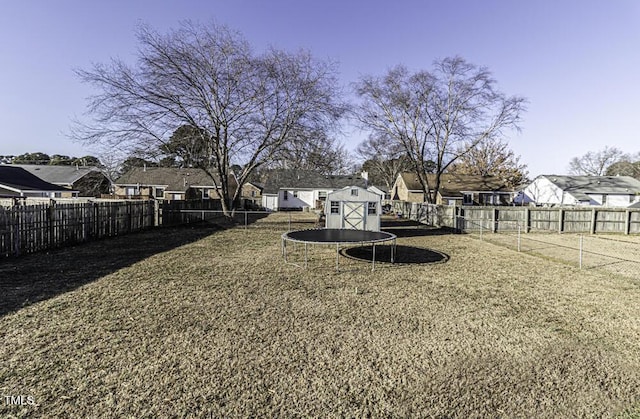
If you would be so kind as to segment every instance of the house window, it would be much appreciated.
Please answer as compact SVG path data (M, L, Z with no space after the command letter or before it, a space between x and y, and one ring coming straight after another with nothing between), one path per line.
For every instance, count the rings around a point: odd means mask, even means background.
M127 196L131 196L136 195L136 188L134 187L127 187L126 190L126 194Z
M284 190L286 191L283 191L283 200L286 201L288 200L288 191Z
M351 189L351 196L358 196L358 189Z
M155 188L155 197L158 198L162 198L164 195L164 188Z
M298 196L298 191L293 191L292 194L294 198L297 198Z
M377 213L377 203L375 202L368 202L368 207L367 214L370 215L376 215Z
M256 192L255 191L251 191L250 194L251 197L255 197L256 196Z
M209 194L209 190L205 188L203 188L202 191L202 198L204 199L208 199L210 198Z
M325 201L327 197L327 191L319 191L318 194L318 199L322 201Z
M465 205L469 205L473 204L473 194L471 193L464 193L463 196L463 204Z
M339 214L339 202L337 201L331 201L330 204L330 213L333 214Z

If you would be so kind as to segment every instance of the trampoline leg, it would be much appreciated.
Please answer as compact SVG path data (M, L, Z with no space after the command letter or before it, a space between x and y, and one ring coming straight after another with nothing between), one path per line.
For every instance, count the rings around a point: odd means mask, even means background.
M307 243L305 243L305 269L307 269L308 265L307 248Z
M282 252L285 263L287 262L286 246L286 242L283 238L282 243Z
M339 244L336 243L336 271L339 271Z
M374 241L373 246L372 263L372 271L376 270L375 269L375 261L376 249L376 245Z
M391 250L391 263L394 263L395 259L396 247L396 241L394 238Z

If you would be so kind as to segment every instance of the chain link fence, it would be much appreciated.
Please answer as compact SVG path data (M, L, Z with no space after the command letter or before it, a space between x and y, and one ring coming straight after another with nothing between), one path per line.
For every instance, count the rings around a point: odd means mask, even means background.
M636 279L640 279L640 236L636 235L541 232L526 232L523 226L514 220L509 229L496 230L493 226L487 226L483 220L475 220L459 217L457 225L465 227L457 231L465 233L484 241L510 248L519 252L523 252L547 259L565 263L583 269L593 269Z

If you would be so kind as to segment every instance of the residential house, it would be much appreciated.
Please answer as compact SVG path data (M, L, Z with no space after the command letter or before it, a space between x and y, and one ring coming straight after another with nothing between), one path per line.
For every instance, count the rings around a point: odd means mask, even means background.
M138 198L145 199L174 200L203 199L201 200L220 199L221 195L219 190L214 184L213 180L204 170L196 168L143 167L136 167L119 177L114 184L116 196L122 198ZM237 186L234 178L230 176L230 194L234 193Z
M367 189L378 194L382 197L383 201L387 201L391 200L391 195L387 187L386 186L376 185L369 185Z
M261 207L262 203L262 192L265 186L261 183L255 182L245 182L242 186L241 193L241 197L244 209L256 209Z
M463 175L445 173L440 176L440 187L436 199L436 204L451 205L507 205L512 203L514 191L505 181L497 177L493 176ZM399 200L409 202L425 202L425 198L423 188L414 172L404 172L399 174L392 188L391 194L392 200ZM431 189L435 184L436 178L435 174L428 174L427 179Z
M349 186L358 186L366 189L366 179L359 175L324 175L318 172L307 170L278 169L270 171L267 175L262 192L262 207L271 210L288 210L323 209L328 193Z
M90 197L98 197L109 192L111 183L103 171L96 167L86 166L44 165L13 165L22 168L45 181L69 190L63 193L61 197L68 197L73 196L73 191L77 191L77 196Z
M541 205L574 205L587 206L592 205L610 207L628 207L640 202L640 181L628 176L575 176L553 175L541 175L534 179L522 192L516 199L517 203Z
M33 198L31 197L47 198L78 197L78 192L47 182L29 172L23 168L12 165L0 165L0 196L8 198Z

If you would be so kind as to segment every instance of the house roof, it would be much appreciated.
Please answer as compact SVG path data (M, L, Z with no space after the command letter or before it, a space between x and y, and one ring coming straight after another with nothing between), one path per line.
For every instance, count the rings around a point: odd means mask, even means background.
M640 181L628 176L575 176L553 175L542 175L559 188L579 199L589 200L588 194L605 194L626 195L640 193Z
M495 176L464 175L444 173L440 177L440 196L451 197L461 196L465 192L505 192L503 193L513 192L513 188L507 186L505 181ZM422 192L422 187L416 175L412 172L404 172L400 174L408 190ZM436 174L427 174L427 180L432 188L435 184Z
M194 168L141 167L137 167L130 170L117 179L115 185L138 185L159 186L164 187L169 191L185 191L192 187L201 186L213 188L214 183L210 176L202 169Z
M379 185L369 185L370 189L372 187L377 189L385 193L389 193L389 188L387 186Z
M94 172L102 172L99 168L92 166L84 166L48 165L14 165L12 166L20 167L46 181L54 184L63 186L66 185L71 186L80 179L89 173Z
M286 189L290 190L299 189L323 189L332 190L341 189L347 186L357 186L366 188L366 180L359 175L324 175L318 172L307 170L277 169L269 172L264 185L263 194L276 194L281 189Z
M62 187L45 181L39 177L34 175L23 168L12 165L0 165L0 185L14 190L25 191L68 191L68 189Z

